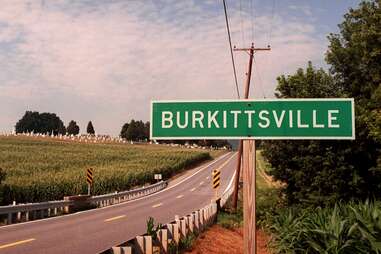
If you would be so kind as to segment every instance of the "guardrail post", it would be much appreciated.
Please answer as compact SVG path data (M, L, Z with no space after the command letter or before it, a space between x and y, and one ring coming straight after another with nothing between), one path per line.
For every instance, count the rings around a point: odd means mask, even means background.
M12 224L12 213L8 213L7 224Z
M173 224L173 233L174 239L177 245L179 244L180 237L179 232L179 224Z
M192 234L194 231L194 215L192 212L192 214L188 216L188 224L189 222L188 226L189 224L189 230Z
M195 229L199 232L200 231L199 220L199 211L195 211L194 214Z
M25 220L26 222L29 221L29 211L26 211L25 216Z
M180 222L180 228L181 234L181 238L185 238L187 234L186 229L186 223L185 219L181 219Z
M145 251L144 244L144 237L142 236L138 236L134 239L136 240L136 245L137 249L136 250L138 254L144 254L144 249Z
M145 248L145 252L143 253L148 254L153 254L152 236L144 236L144 240L145 244L144 242Z
M112 253L113 254L132 254L132 248L130 247L112 247L111 251Z
M158 238L161 246L161 250L165 253L167 253L168 249L168 229L163 229L159 230L158 234Z
M200 226L199 224L200 228L200 231L203 231L204 229L204 210L202 209L200 211L199 209L199 214Z

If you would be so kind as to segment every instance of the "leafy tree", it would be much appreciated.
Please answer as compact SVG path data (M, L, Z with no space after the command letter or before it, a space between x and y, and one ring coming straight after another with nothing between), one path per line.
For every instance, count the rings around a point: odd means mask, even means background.
M352 198L364 198L377 194L381 189L381 170L375 169L376 159L376 150L375 142L368 139L369 144L358 134L355 141L332 141L328 140L316 141L311 140L295 141L265 141L263 147L265 156L273 167L272 174L276 180L286 183L284 191L289 202L294 203L302 202L308 204L325 205L341 199L348 200ZM306 70L300 69L293 75L279 77L276 96L280 98L293 98L316 97L324 98L346 96L345 90L337 83L336 79L321 69L317 70L309 63Z
M121 134L120 134L122 138L125 138L129 140L138 141L148 140L149 138L149 127L150 123L148 122L144 123L143 121L135 121L133 118L129 123L125 123L122 127Z
M80 129L76 122L73 120L71 120L68 125L67 128L67 133L70 135L75 135L79 134Z
M380 1L374 0L362 2L358 9L352 9L344 16L344 20L339 26L340 30L340 34L331 34L329 37L330 44L326 57L327 62L332 65L330 71L333 74L337 84L347 97L355 97L356 115L356 145L355 156L358 166L363 166L364 171L369 171L376 175L381 169L381 59L381 14ZM362 156L360 161L357 156Z
M127 139L127 132L129 125L129 123L125 123L122 127L120 135L121 137Z
M93 135L95 134L95 131L93 125L91 121L90 120L87 126L87 133Z
M148 140L150 139L150 123L148 120L144 125L144 132L143 130L144 134L144 138Z
M59 134L63 134L66 132L64 124L61 120L56 114L52 113L41 113L34 111L35 112L30 111L26 111L24 115L16 124L15 128L17 133L31 132L40 133L52 133L56 135Z
M126 138L129 140L135 140L137 136L137 128L136 123L134 119L132 119L129 124L126 134Z

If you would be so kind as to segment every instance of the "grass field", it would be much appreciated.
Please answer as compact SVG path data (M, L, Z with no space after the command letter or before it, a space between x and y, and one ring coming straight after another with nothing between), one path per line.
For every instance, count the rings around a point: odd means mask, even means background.
M94 187L94 194L100 194L128 189L134 186L141 185L148 182L153 182L153 173L161 173L165 179L187 167L211 158L211 154L205 150L195 150L175 148L157 145L98 144L88 144L22 137L0 137L0 167L7 172L2 204L7 204L13 200L20 202L31 202L62 199L66 195L82 194L86 193L87 187L85 180L85 169L91 167L95 170ZM212 156L218 155L214 152Z

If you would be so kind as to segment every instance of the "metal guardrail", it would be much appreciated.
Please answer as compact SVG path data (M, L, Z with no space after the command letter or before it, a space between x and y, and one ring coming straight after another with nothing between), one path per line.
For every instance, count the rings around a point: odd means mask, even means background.
M154 193L163 189L167 186L167 182L165 181L161 181L159 182L148 186L135 189L127 191L113 193L90 197L89 200L92 204L96 204L98 207L102 207L114 204L117 204L122 202L131 200L148 195Z
M51 201L36 203L18 204L16 205L0 206L0 215L6 215L5 224L11 224L15 222L21 222L49 217L69 213L69 208L81 202L99 207L103 207L139 198L154 193L163 189L167 186L167 181L162 181L151 185L127 191L113 193L96 196L74 196L75 198L82 197L82 200L70 200L70 196L68 200Z

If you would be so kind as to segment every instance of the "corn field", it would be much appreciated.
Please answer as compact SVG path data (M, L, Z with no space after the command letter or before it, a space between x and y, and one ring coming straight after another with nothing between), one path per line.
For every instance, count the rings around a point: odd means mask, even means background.
M272 247L276 253L285 253L289 254L304 253L316 254L320 253L331 254L351 254L355 253L374 254L381 254L381 202L371 202L367 201L358 203L352 202L345 204L337 204L331 208L320 208L298 209L287 208L280 212L277 216L273 216L269 227L272 232Z
M0 167L7 173L3 186L3 204L8 204L14 200L18 203L29 202L34 202L63 199L63 196L88 193L85 175L85 170L91 166L95 171L94 176L93 194L101 194L129 189L135 186L153 182L153 174L161 173L164 180L187 167L210 158L209 152L205 151L184 149L153 145L100 144L85 144L70 142L13 137L0 137Z

